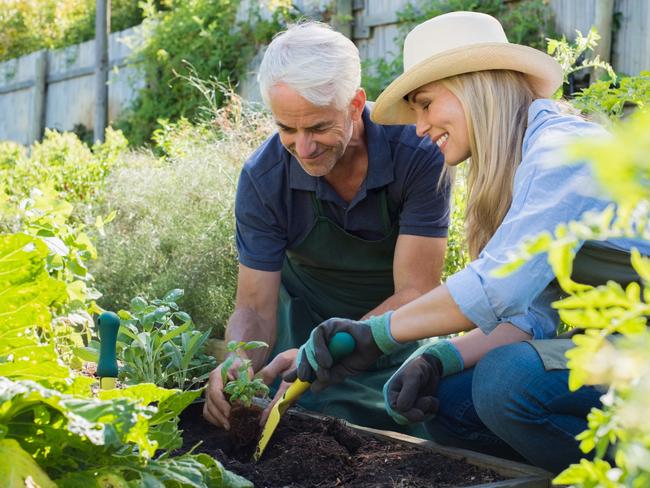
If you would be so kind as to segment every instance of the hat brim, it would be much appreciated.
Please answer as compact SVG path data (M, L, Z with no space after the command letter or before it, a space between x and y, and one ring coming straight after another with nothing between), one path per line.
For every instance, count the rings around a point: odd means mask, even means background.
M540 98L549 98L561 86L563 79L562 69L558 62L550 56L534 48L516 44L494 42L463 46L431 57L417 64L394 80L378 97L373 107L371 117L374 122L382 124L415 124L415 114L404 98L409 93L429 83L453 76L472 72L490 70L513 70L525 74L536 96Z

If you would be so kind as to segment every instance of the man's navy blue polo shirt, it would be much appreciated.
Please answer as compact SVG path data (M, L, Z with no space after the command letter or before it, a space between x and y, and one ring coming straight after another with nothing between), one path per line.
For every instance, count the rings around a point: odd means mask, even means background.
M265 271L278 271L282 268L286 250L298 245L311 229L316 217L310 193L314 192L321 202L325 215L346 231L363 239L380 240L385 232L381 218L381 190L386 187L391 222L398 222L400 234L446 238L449 218L449 185L442 185L442 191L437 188L443 164L443 157L436 145L427 137L419 139L413 126L382 126L370 121L368 105L364 110L363 119L368 150L368 173L357 194L349 204L339 196L323 177L313 177L306 173L295 158L283 147L277 133L262 144L244 165L239 180L235 205L236 227L236 240L240 262L249 268Z

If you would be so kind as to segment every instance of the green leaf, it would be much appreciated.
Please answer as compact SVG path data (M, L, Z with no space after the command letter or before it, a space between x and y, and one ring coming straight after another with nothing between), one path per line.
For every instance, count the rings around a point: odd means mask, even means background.
M0 459L6 460L0 464L0 478L4 487L9 488L24 488L30 486L37 486L41 488L56 488L57 485L53 482L35 461L30 454L23 450L17 441L13 439L0 439Z
M163 297L163 302L174 302L179 301L177 300L184 296L184 290L182 289L174 289L170 291Z
M252 350L252 349L268 347L268 344L262 341L250 341L243 345L242 348L244 350Z

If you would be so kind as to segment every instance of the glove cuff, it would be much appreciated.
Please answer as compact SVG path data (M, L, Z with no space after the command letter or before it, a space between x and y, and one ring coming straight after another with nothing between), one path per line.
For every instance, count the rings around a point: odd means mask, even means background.
M460 372L464 370L464 361L458 349L448 340L440 340L429 346L423 351L423 354L429 354L439 359L442 366L442 376L445 377Z
M370 327L373 338L376 344L383 354L387 355L403 347L405 345L396 341L393 337L390 331L390 319L393 312L390 311L378 316L373 316L366 320L366 322Z

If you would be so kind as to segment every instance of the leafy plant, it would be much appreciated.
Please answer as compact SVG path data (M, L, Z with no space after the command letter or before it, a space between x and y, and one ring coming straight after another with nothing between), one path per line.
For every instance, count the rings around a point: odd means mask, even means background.
M586 329L586 333L574 336L575 348L568 352L570 373L569 386L574 390L585 384L608 385L608 391L602 398L602 408L593 408L588 417L588 429L577 437L583 452L594 452L594 461L584 460L568 468L555 479L555 483L587 488L602 486L617 488L647 486L650 482L650 425L647 414L647 406L650 401L650 332L647 327L647 318L650 313L650 258L641 256L635 249L631 254L631 264L640 277L643 287L634 282L624 287L612 281L597 287L577 283L571 279L574 251L578 242L623 237L639 237L650 242L650 167L647 156L650 146L650 112L639 111L624 124L613 127L614 138L579 141L570 151L576 161L590 161L596 176L618 204L599 212L586 214L580 221L560 225L553 234L544 234L524 243L519 254L500 272L510 272L533 255L545 252L561 286L568 296L554 304L565 324Z
M250 2L243 11L246 19L239 20L238 11L242 10L241 1L227 0L167 0L167 10L158 10L149 2L144 3L143 42L133 54L133 60L144 73L145 84L131 110L118 124L126 133L131 144L138 146L148 142L155 129L159 127L159 120L178 121L182 116L192 121L198 116L203 100L201 94L181 78L189 73L188 66L193 66L197 76L203 79L213 77L222 83L235 86L259 47L267 42L291 19L296 19L295 11L283 4L273 8L270 16L263 13L264 6L257 2ZM216 103L221 104L224 99L218 99Z
M208 456L187 454L174 458L168 451L179 446L178 414L200 394L200 390L184 392L143 385L100 393L100 400L91 396L91 377L73 377L72 372L60 362L53 344L42 339L36 331L50 329L52 317L50 306L65 297L65 283L51 276L46 269L48 246L33 236L18 233L0 235L0 358L0 452L13 462L0 466L0 478L27 486L37 484L44 487L113 486L136 485L194 487L252 487L251 483L225 470L218 461ZM159 449L166 451L163 456L155 457Z
M585 37L580 31L576 31L576 38L572 43L568 42L565 36L560 39L547 39L548 43L547 50L548 54L553 56L561 65L564 73L564 83L568 82L570 76L579 71L586 69L592 69L599 68L605 70L612 80L616 81L616 74L609 63L602 61L598 55L590 59L585 58L588 51L593 51L601 37L593 26Z
M187 389L206 381L210 373L216 366L216 359L203 353L210 331L202 333L195 329L193 322L188 314L180 310L176 302L184 295L183 290L175 289L170 291L161 299L156 299L149 302L140 297L133 298L129 311L121 310L118 314L121 319L120 331L117 344L117 355L122 364L119 378L127 384L151 383L164 387Z
M467 185L465 171L465 167L455 168L454 180L451 197L451 214L448 232L447 247L445 253L445 261L442 276L443 281L450 276L466 267L470 262L468 250L465 240L465 228L464 224L467 199Z
M244 101L231 91L222 97L229 101L223 106L212 105L212 111L201 113L206 122L194 125L185 120L163 125L154 135L158 157L151 151L133 150L121 155L116 167L106 181L102 212L115 210L117 214L108 232L97 241L99 259L90 266L98 287L104 295L98 304L109 310L127 308L133 296L159 297L174 287L187 290L183 303L184 310L189 313L200 330L211 330L214 337L221 337L234 306L238 267L235 240L234 202L238 176L244 160L274 131L271 115ZM207 99L220 87L209 83L205 88Z
M227 346L227 350L230 354L224 362L221 371L224 387L224 391L229 397L229 401L234 404L238 402L248 407L251 405L253 398L260 395L265 396L270 392L268 387L261 378L250 378L250 372L252 369L252 361L243 355L243 351L250 350L269 346L265 342L259 341L242 342L230 341ZM235 369L235 374L233 380L228 381L228 374L238 359L239 361Z
M54 49L86 41L94 38L95 1L87 0L67 0L63 2L55 0L40 0L36 2L28 0L5 0L0 5L0 61L24 55L43 48ZM137 2L129 0L111 0L111 31L115 32L139 24L142 20L142 11Z
M610 80L600 80L577 93L571 103L585 114L600 114L610 119L617 119L622 117L628 112L637 108L642 109L650 105L650 71L642 71L638 76L632 76L616 77L617 83Z

